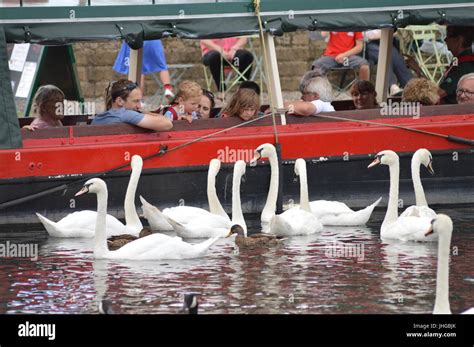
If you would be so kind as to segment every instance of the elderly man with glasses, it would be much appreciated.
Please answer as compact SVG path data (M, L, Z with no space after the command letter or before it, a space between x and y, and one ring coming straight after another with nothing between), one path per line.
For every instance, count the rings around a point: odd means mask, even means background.
M474 73L470 73L461 77L458 83L456 94L458 104L474 104Z
M474 28L466 26L447 26L447 35L445 39L448 48L454 56L453 62L446 71L443 79L439 86L442 89L441 96L443 103L454 104L457 102L457 95L456 91L459 79L466 74L474 72L474 56L472 47L474 35Z

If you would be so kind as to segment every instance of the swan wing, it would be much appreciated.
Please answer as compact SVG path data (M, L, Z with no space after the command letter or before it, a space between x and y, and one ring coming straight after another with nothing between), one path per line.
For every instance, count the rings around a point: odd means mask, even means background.
M438 239L437 234L433 234L425 237L426 232L431 225L431 218L423 217L400 217L395 221L386 226L382 225L381 235L383 239L397 239L403 241L411 241L432 242L436 242Z
M225 218L215 215L210 216L202 216L192 220L191 222L184 224L178 222L169 217L165 216L167 220L173 228L177 235L184 238L197 238L220 237L225 237L228 233L231 226L230 222L225 220Z
M279 236L306 235L312 234L321 231L323 226L319 220L311 213L301 209L299 207L295 207L288 210L279 215L275 215L270 224L270 233Z
M84 210L74 212L66 216L56 223L37 213L36 214L50 236L67 238L82 237L90 238L94 237L97 217L97 211ZM129 233L125 226L116 218L110 215L106 215L106 228L107 236L111 236Z
M333 212L324 214L314 210L312 209L313 214L317 216L323 225L340 226L350 226L365 225L369 219L374 209L380 202L382 199L381 197L370 205L365 208L358 211L354 211L348 208L351 212ZM342 203L335 202L335 203L342 204ZM341 208L339 211L343 210Z
M142 208L144 216L147 220L152 230L168 231L173 230L172 226L168 223L163 214L157 207L153 205L148 202L140 195L140 200L142 203Z
M432 219L436 217L436 212L427 206L416 206L412 205L414 206L410 206L399 216L402 217L411 217L409 216L416 217L425 217L432 218Z
M163 214L171 218L177 222L184 224L188 223L192 220L199 217L204 216L214 215L208 211L204 209L190 206L177 206L175 207L167 208L163 210Z
M336 201L317 200L310 202L310 206L311 210L315 216L319 217L328 214L333 214L350 213L355 211L351 209L344 203Z
M175 238L168 235L156 233L142 238L140 238L128 243L119 249L115 251L110 252L111 258L122 259L131 259L138 258L140 255L158 247L161 245L165 244ZM177 239L181 240L181 238L177 237L176 238Z
M154 234L144 238L131 242L120 249L111 253L111 257L118 259L143 260L164 259L184 259L200 257L206 254L207 251L212 244L218 240L218 238L212 238L198 244L193 245L183 241L180 237L168 237L168 239L160 240L163 242L152 242L144 243L143 241L134 245L133 244L141 240L144 240L151 236L158 235L160 234ZM167 235L159 235L163 237ZM124 250L127 245L129 247Z

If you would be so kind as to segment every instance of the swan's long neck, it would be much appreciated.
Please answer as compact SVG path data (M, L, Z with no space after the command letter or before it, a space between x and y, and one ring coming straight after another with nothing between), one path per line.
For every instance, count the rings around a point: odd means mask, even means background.
M416 206L428 206L425 196L425 194L422 185L420 175L420 171L421 161L418 155L415 155L412 160L411 164L411 168L412 178L415 194L416 200Z
M95 239L94 254L95 258L104 258L109 252L107 246L106 223L107 205L108 193L106 188L101 190L97 194L97 215L96 224Z
M311 212L309 201L308 187L306 166L304 166L303 169L299 170L300 188L300 208L309 212Z
M143 227L136 210L135 201L135 197L139 179L141 174L141 168L132 168L132 171L127 189L125 197L124 205L125 217L126 226L132 228L141 230Z
M450 314L449 291L449 258L451 239L451 233L445 233L439 234L438 249L437 279L436 282L436 294L435 305L433 313L446 314Z
M245 236L247 236L247 228L244 216L242 211L240 194L241 174L234 174L233 180L232 193L232 224L239 224L244 230Z
M398 160L389 166L390 178L390 182L389 199L386 214L382 224L382 230L385 225L391 223L397 220L398 216L398 206L399 184L399 164Z
M277 158L276 153L272 152L269 159L271 170L271 174L270 185L267 198L266 203L262 212L261 217L261 223L269 223L273 215L275 215L277 199L278 195L279 173L278 162Z
M218 198L215 186L216 179L216 175L217 173L213 170L209 170L208 174L207 189L207 193L210 213L218 215L228 218L228 216L221 204Z

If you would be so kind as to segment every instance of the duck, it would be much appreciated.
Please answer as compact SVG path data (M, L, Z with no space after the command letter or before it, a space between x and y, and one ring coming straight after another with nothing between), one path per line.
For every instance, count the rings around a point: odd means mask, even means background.
M271 233L278 236L307 235L322 231L323 226L317 217L312 214L309 207L308 198L306 176L306 170L301 170L300 166L306 163L302 159L295 164L295 173L304 176L300 181L301 198L302 202L299 207L292 208L278 215L275 214L278 191L279 172L277 155L275 147L272 144L266 143L259 146L255 151L255 155L250 164L257 162L260 158L268 158L270 163L271 171L270 185L265 206L262 211L261 218L262 231L266 233ZM304 186L306 183L306 190Z
M240 192L240 188L242 176L245 174L246 164L244 160L239 160L234 163L232 193L232 222L230 221L215 215L203 215L194 219L187 223L179 223L172 218L165 215L165 217L172 226L177 235L183 238L203 238L219 236L220 237L225 237L233 223L240 223L246 235L247 229L241 207Z
M182 311L186 311L190 314L198 314L199 303L198 300L197 293L185 293L184 296Z
M139 237L129 234L124 234L113 236L107 238L107 245L109 250L116 250L120 248L126 244L139 238L142 238L152 234L152 232L150 228L144 227L140 232L138 236Z
M438 214L431 222L429 227L424 234L427 236L434 234L438 234L439 241L438 246L438 259L436 281L436 292L435 303L433 311L433 314L451 314L449 299L449 259L452 233L453 229L453 223L451 218L444 214ZM472 307L461 314L474 314L474 307Z
M385 216L381 226L381 239L393 239L404 241L437 242L437 237L433 235L425 238L425 232L430 224L432 218L411 216L405 217L398 217L399 174L399 156L393 151L387 149L376 154L375 158L368 168L378 165L385 165L389 166L390 178L389 200Z
M106 224L107 202L108 193L106 184L101 178L94 178L87 181L79 192L75 193L77 197L87 193L97 194L97 213L94 246L94 250L93 255L97 259L148 260L177 259L186 259L202 257L206 255L209 249L218 239L217 237L209 239L197 244L190 244L184 241L179 237L173 237L162 234L154 234L134 240L126 244L117 250L111 251L107 248L106 231Z
M415 195L416 205L408 207L400 216L405 217L412 216L419 217L423 217L436 218L436 212L429 207L426 199L420 176L420 169L421 165L425 166L430 174L434 176L434 171L432 165L433 160L430 151L424 148L419 148L414 154L412 158L411 165L411 172Z
M212 159L209 165L207 183L207 194L209 206L209 211L201 208L189 206L178 206L164 209L163 211L151 204L142 196L140 196L144 216L147 220L152 230L169 231L175 229L165 217L166 216L180 224L185 224L197 218L204 217L212 218L216 215L218 220L224 219L230 222L230 219L219 201L216 190L215 185L216 176L220 170L221 164L220 160L216 159Z
M268 247L272 247L281 245L286 238L267 233L255 233L248 236L245 235L243 227L235 223L231 228L227 236L230 237L236 234L235 243L239 248L247 248Z
M114 216L106 214L106 230L107 236L111 236L125 234L137 235L144 228L137 213L135 205L135 195L138 183L141 173L143 165L143 159L138 155L134 155L131 160L131 174L125 197L124 205L125 217L125 225ZM35 213L51 237L66 238L93 238L95 234L95 226L97 215L97 211L83 210L69 214L56 223L38 213Z

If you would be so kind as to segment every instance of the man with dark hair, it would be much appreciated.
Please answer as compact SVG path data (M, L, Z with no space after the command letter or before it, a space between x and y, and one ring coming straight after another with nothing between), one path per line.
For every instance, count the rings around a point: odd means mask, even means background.
M473 27L460 26L447 26L447 35L445 39L448 48L452 53L454 57L453 61L449 68L445 72L444 77L440 85L442 91L441 96L444 103L455 104L456 102L456 91L458 82L461 76L474 72L474 56L472 47L473 43L474 29Z

